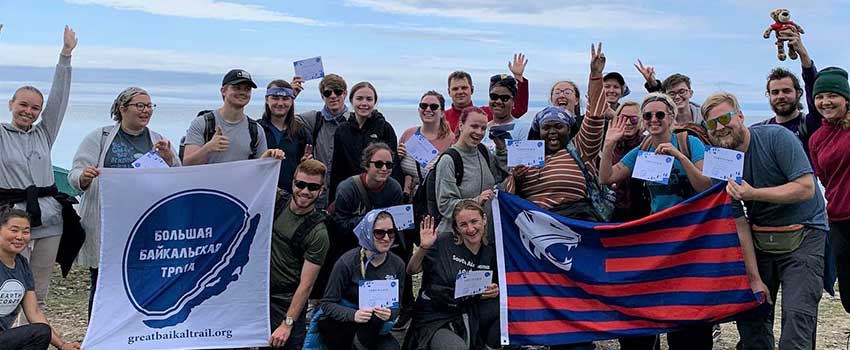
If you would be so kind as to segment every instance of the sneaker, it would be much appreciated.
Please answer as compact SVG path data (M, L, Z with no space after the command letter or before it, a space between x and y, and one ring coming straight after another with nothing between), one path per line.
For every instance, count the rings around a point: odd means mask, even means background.
M715 342L720 336L722 332L721 329L720 325L714 325L712 329L712 337Z

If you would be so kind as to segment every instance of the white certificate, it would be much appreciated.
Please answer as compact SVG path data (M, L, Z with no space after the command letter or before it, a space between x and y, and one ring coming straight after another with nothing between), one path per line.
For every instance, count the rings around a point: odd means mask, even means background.
M454 298L458 298L466 296L482 294L485 290L492 282L492 272L488 270L478 270L476 271L471 271L459 272L456 277L455 292Z
M509 167L514 167L519 165L523 165L531 167L535 166L539 167L544 165L545 152L544 145L544 141L540 140L506 140L508 156L507 165Z
M161 158L157 153L153 151L149 151L132 163L133 168L167 168L169 167L166 161Z
M717 179L723 180L732 179L737 180L741 179L744 165L744 153L734 150L727 149L719 147L710 147L706 146L705 151L702 174L706 176Z
M405 144L406 151L423 169L435 158L439 155L439 152L429 140L417 131Z
M300 60L294 62L294 66L295 74L301 77L306 81L322 78L324 77L324 73L322 61L321 56Z
M639 151L636 163L632 173L632 177L645 180L664 184L668 184L668 182L674 161L674 157L668 155L658 154L651 152Z
M391 214L396 225L396 230L402 230L413 229L414 227L413 206L409 204L407 205L401 205L385 208L383 209Z
M388 308L399 308L399 283L395 278L390 280L359 280L359 301L358 305L360 309L365 308L383 307Z

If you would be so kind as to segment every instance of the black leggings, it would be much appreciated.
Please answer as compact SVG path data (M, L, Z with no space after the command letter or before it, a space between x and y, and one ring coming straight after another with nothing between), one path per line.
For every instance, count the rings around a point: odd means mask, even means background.
M30 350L46 350L50 344L52 334L51 329L47 324L41 323L32 323L4 331L0 331L0 348L5 349Z
M321 320L318 324L321 337L328 349L382 350L400 350L401 346L392 334L378 335L385 322L373 315L369 322L365 323L343 322L330 319Z
M836 222L830 223L830 227L829 238L833 254L836 262L838 283L841 291L840 295L842 304L846 312L850 314L850 221Z

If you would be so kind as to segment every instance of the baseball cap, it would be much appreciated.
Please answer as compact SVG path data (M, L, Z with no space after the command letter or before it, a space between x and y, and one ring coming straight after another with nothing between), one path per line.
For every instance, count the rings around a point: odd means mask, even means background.
M620 97L625 97L630 94L630 90L626 83L625 82L624 78L620 73L616 72L609 72L603 76L603 81L611 79L613 79L617 80L620 85L622 86L623 92L622 96Z
M252 79L250 74L246 70L240 69L232 69L225 75L222 81L222 86L227 85L234 85L247 82L251 84L252 88L258 88L256 84Z

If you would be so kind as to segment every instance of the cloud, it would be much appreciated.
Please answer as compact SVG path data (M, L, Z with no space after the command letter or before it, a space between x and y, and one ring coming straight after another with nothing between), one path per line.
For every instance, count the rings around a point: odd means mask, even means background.
M439 27L429 27L417 25L390 25L368 24L356 24L355 27L374 32L407 38L430 40L453 41L466 41L471 40L486 44L501 43L502 32L455 28Z
M704 24L702 19L679 15L673 16L657 10L646 9L632 3L616 3L566 4L562 1L546 0L526 3L514 2L499 3L487 0L346 0L345 5L367 8L380 12L416 16L428 16L452 18L484 23L523 25L573 29L593 29L616 30L630 29L645 30L656 30L686 27L693 28Z
M234 20L257 22L282 22L306 25L322 25L317 21L310 18L292 16L281 12L274 11L258 5L240 4L232 2L209 0L181 0L176 2L172 0L66 0L67 3L82 5L93 5L109 7L120 10L139 11L155 15L201 19Z

